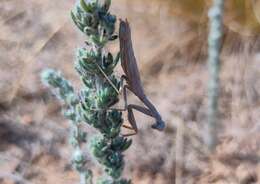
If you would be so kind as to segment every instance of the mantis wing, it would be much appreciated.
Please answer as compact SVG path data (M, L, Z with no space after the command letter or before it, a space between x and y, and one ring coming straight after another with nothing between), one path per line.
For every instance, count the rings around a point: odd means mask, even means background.
M127 82L129 85L132 91L138 96L140 96L144 94L140 78L140 75L136 60L133 49L131 37L131 30L128 21L123 21L121 20L120 24L119 35L120 43L121 63L123 69L125 73L127 78Z

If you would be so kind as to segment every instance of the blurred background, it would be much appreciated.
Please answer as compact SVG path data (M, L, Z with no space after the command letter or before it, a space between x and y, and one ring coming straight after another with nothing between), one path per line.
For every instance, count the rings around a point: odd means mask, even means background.
M134 48L141 74L142 81L147 95L156 106L167 124L165 132L156 132L149 127L154 121L136 112L139 130L139 134L133 137L133 144L126 153L126 163L125 176L132 179L134 184L165 184L180 183L196 183L243 184L260 183L260 57L259 53L260 13L260 0L229 0L225 2L224 32L223 47L221 57L221 82L219 110L218 143L215 153L210 153L202 141L207 121L207 42L208 24L207 11L212 1L202 0L113 0L111 12L119 18L128 18L132 28ZM75 2L74 0L0 0L0 183L6 184L17 183L29 183L40 184L47 183L64 184L77 183L78 177L69 163L70 155L70 147L67 142L68 128L68 122L60 113L61 107L58 101L41 83L39 75L42 70L48 67L59 69L78 89L81 84L73 67L75 49L83 45L84 37L76 28L70 18L69 13ZM102 170L89 160L89 167L94 168L96 174L100 174ZM118 48L117 43L108 48L116 52ZM140 104L140 102L130 94L131 101ZM86 126L87 132L95 132L91 127ZM122 72L119 66L117 71L118 77Z

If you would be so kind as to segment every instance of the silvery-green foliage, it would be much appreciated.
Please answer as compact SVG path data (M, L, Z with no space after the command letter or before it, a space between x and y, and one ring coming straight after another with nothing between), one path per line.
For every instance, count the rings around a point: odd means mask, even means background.
M214 150L217 143L217 132L218 112L218 108L219 86L219 77L220 63L221 41L223 33L222 26L223 28L223 20L224 4L225 0L214 0L211 9L209 10L210 28L208 39L208 63L209 71L208 94L209 101L208 108L208 118L207 129L205 137L205 142L210 150Z
M93 155L97 158L98 162L105 166L105 171L112 177L116 179L120 177L125 164L124 161L122 153L123 152L128 149L131 144L131 140L129 140L120 136L115 137L117 138L112 139L108 139L103 136L97 136L92 138L90 146L90 149Z
M71 134L70 143L74 146L74 151L72 155L72 162L75 168L81 175L81 184L88 184L92 183L92 172L85 168L87 161L82 148L82 144L86 143L86 133L81 130L82 124L91 126L97 129L99 133L97 136L92 137L88 147L93 156L104 169L105 176L96 182L100 184L129 184L132 182L121 178L125 163L123 152L127 150L131 145L132 141L122 136L120 132L123 123L122 112L116 110L112 110L111 107L118 102L118 93L120 89L120 79L114 75L114 69L117 65L120 57L119 53L114 55L106 50L105 46L109 42L116 40L118 36L115 33L116 16L109 13L109 8L111 4L111 0L105 0L101 2L97 0L78 0L71 12L71 16L75 24L86 36L85 47L77 49L76 53L75 68L78 73L83 85L79 92L75 93L72 85L57 72L53 70L47 70L42 74L42 78L45 84L51 86L57 97L62 100L64 104L64 115L73 122L71 128Z
M57 98L64 104L63 111L64 116L71 121L71 132L69 140L74 149L72 157L72 163L74 168L79 172L80 176L80 184L92 184L92 174L91 170L87 169L86 166L87 160L81 148L82 144L86 142L87 133L80 129L80 121L77 110L79 105L79 100L77 96L74 92L72 85L61 75L61 73L52 69L47 69L41 73L41 77L43 82L46 86L50 87Z
M117 37L113 34L115 30L115 28L116 16L112 15L108 12L111 2L111 0L107 0L102 4L97 0L88 1L80 0L79 0L71 14L73 20L78 28L89 37L92 42L100 46L104 46L107 41L109 40L113 40Z
M72 11L72 18L79 29L87 35L86 47L77 49L75 68L79 74L84 85L83 89L80 92L80 107L79 112L81 119L88 124L96 128L102 135L95 137L91 140L90 149L97 161L104 166L104 170L112 179L117 180L121 176L124 166L123 152L130 146L131 140L124 138L120 135L120 130L123 123L122 113L116 110L109 110L109 108L118 102L118 92L120 88L120 80L112 74L119 60L119 54L113 57L112 53L106 51L104 47L108 42L116 39L115 29L116 17L108 12L111 2L110 0L105 0L103 4L96 1L88 1L80 0Z
M114 181L110 179L102 178L98 180L97 183L98 184L131 184L131 181L129 180L122 179Z
M64 116L65 116L69 119L76 122L77 121L76 110L76 106L79 102L78 97L75 95L74 90L74 89L68 80L65 79L61 74L61 73L52 69L46 69L46 70L42 72L41 76L43 83L47 86L51 87L56 97L62 101L65 105L64 112Z

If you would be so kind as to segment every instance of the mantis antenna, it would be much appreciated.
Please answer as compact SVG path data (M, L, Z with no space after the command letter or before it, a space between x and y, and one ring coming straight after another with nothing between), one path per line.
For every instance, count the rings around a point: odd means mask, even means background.
M109 78L107 75L100 66L96 63L95 63L100 71L106 79L118 94L121 93L119 91L113 83Z

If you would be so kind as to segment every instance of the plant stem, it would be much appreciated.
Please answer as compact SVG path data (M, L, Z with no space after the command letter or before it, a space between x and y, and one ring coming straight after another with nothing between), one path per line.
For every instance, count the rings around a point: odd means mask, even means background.
M210 27L208 42L208 64L209 72L208 93L208 97L209 101L208 108L208 120L206 134L205 138L205 142L211 151L214 150L217 143L217 135L218 113L218 108L219 86L219 80L220 58L221 45L222 31L222 20L224 5L224 0L214 0L212 7L209 11Z

